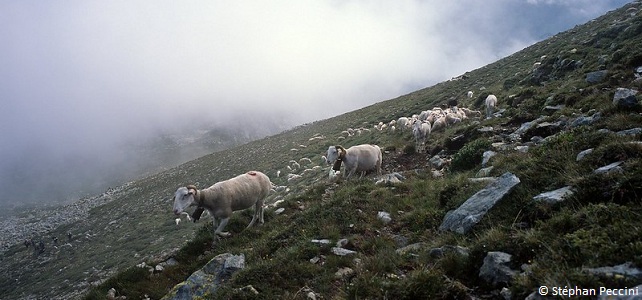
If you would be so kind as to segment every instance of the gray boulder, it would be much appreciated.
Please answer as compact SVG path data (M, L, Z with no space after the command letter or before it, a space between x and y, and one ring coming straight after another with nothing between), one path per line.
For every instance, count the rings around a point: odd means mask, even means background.
M495 286L502 284L508 284L518 272L518 271L511 269L509 265L512 257L511 255L503 252L488 252L486 257L484 259L482 267L480 268L479 277L485 281Z
M586 76L586 82L591 83L598 83L602 81L606 76L608 72L609 71L603 70L599 70L601 71L596 71L588 73Z
M186 300L201 297L212 297L216 292L221 284L239 270L245 268L245 258L244 254L236 255L226 253L218 255L212 259L202 268L193 273L183 282L177 285L166 295L162 299L167 300L171 299L180 300Z
M458 208L447 213L439 229L444 231L448 230L462 234L467 233L474 225L478 223L481 219L495 204L509 193L520 182L519 178L510 172L506 172L484 188L472 196Z
M617 88L613 98L613 105L614 105L620 108L633 108L639 105L639 101L637 100L636 95L639 91L630 89L622 88Z
M563 201L566 197L571 196L574 192L570 186L567 186L562 188L540 194L532 198L537 202L544 202L550 204L555 204Z

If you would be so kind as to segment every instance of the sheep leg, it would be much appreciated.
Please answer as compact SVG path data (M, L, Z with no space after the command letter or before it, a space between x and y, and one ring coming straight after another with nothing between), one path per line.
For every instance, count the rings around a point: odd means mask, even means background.
M216 230L215 229L215 234L218 236L225 237L229 237L231 234L228 232L223 232L224 227L226 226L229 220L229 216L228 218L223 218L220 223Z

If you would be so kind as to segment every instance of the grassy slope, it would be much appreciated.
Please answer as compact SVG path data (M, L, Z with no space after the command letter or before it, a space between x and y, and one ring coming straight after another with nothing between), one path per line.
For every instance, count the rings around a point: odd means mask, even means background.
M2 271L12 272L0 280L1 294L13 299L26 291L42 295L71 295L86 288L78 282L97 280L122 270L88 294L88 298L105 298L107 288L113 287L132 300L146 294L157 299L216 254L227 252L246 254L247 266L221 290L221 298L253 298L251 294L236 289L250 284L258 290L261 298L304 298L302 288L307 287L327 298L411 298L462 298L469 294L488 295L493 291L476 276L486 251L504 251L514 255L515 265L531 264L531 273L516 280L510 288L522 297L539 285L628 286L638 283L624 278L596 278L581 271L581 267L598 267L631 261L642 267L642 239L637 230L642 224L639 195L642 190L640 149L620 145L624 139L594 133L596 128L625 129L642 125L641 115L613 110L610 103L615 87L641 88L640 83L633 83L633 68L642 65L642 17L629 18L626 8L532 46L491 65L466 73L465 79L446 82L346 114L307 125L229 150L218 152L133 183L130 189L108 204L94 209L89 220L52 231L61 235L70 229L76 237L73 250L54 252L36 259L17 245L3 257ZM538 117L544 104L567 104L567 108L551 116L551 120L596 109L605 113L602 121L590 127L573 130L528 153L503 153L495 162L494 176L510 170L523 182L479 223L472 232L464 236L436 231L445 214L484 186L467 182L477 168L464 168L439 179L419 174L394 187L375 186L367 180L330 185L324 181L325 171L290 187L302 193L286 197L284 214L277 216L268 211L265 226L241 232L251 217L249 212L236 213L227 228L236 235L211 248L208 226L174 225L170 198L177 186L196 182L202 187L253 168L267 173L277 185L287 184L274 174L290 160L308 157L316 161L346 128L384 122L444 103L453 95L470 108L479 105L485 91L497 94L506 117L473 125L469 122L432 135L429 149L434 152L447 147L447 138L460 134L485 139L490 137L476 133L477 126L492 125L509 133L523 122ZM342 144L376 143L391 151L384 156L388 171L425 167L427 154L404 154L404 148L411 144L409 135L391 135L372 132L348 139ZM460 245L472 249L469 258L451 255L436 259L424 253L417 256L401 256L394 253L400 235L410 243L423 242L429 247ZM556 77L539 86L528 83L533 63L545 54L544 66L564 58L583 62L582 68L552 74ZM579 193L568 202L552 207L532 204L533 195L569 184L578 187ZM348 238L360 261L329 254L329 247L309 243L314 238ZM133 266L142 261L157 262L179 248L176 258L182 263L155 276ZM628 173L601 178L590 174L591 170L626 156L626 166ZM591 85L585 82L585 73L600 69L599 57L604 55L609 59L602 65L609 70L606 81ZM333 273L345 265L357 270L351 278L337 279ZM581 163L575 162L576 153L592 146L597 150ZM376 219L377 211L389 211L394 221L385 225ZM308 259L324 254L324 264L311 264ZM629 30L611 24L626 18ZM480 96L469 100L462 97L470 89ZM307 140L318 133L328 137L324 140ZM296 153L289 150L306 144Z

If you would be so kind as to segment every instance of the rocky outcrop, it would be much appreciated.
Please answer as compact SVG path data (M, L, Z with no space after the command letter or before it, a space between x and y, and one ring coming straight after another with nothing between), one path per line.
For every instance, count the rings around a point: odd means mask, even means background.
M230 278L236 272L245 267L245 258L244 254L236 255L226 253L218 255L212 259L202 268L191 275L183 282L177 285L166 295L161 299L168 300L184 300L193 299L199 297L212 297L216 292L221 284Z
M441 230L448 230L462 234L467 233L474 225L478 223L481 219L494 205L511 191L520 181L518 177L508 171L502 175L483 189L478 192L471 197L458 208L448 212L439 228Z

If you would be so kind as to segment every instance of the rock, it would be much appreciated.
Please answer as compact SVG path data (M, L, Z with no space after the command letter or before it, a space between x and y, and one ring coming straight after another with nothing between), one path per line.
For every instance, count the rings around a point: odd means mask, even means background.
M576 161L581 161L587 155L588 155L593 152L594 149L592 148L581 151L576 157Z
M548 105L543 108L544 111L549 111L553 112L558 111L564 108L565 106L562 104L558 105L556 105L554 106Z
M635 90L623 88L617 88L613 98L613 105L614 105L620 108L624 108L629 109L640 105L635 95L639 92Z
M527 153L529 149L529 147L527 146L523 146L524 145L520 146L516 146L514 149L518 152L523 153Z
M340 239L338 242L337 240L336 247L342 248L344 247L349 243L348 239L345 239L345 238L344 239Z
M479 128L478 131L484 133L489 132L493 132L493 127L489 126L486 126Z
M613 172L623 173L623 170L619 165L623 163L623 161L618 161L605 166L599 168L593 171L595 172L592 173L599 174L605 174Z
M450 211L446 214L442 223L439 228L441 230L448 230L462 234L467 233L474 225L478 223L485 214L490 209L500 200L510 192L521 181L513 173L506 172L483 189L479 191L472 196L457 209Z
M637 268L633 268L631 262L626 262L626 263L610 267L588 268L584 268L583 271L596 275L601 276L612 277L618 275L638 280L642 279L642 270Z
M383 184L393 184L401 182L401 180L405 180L405 177L404 177L400 174L396 172L394 173L384 175L374 183L378 185Z
M508 284L518 272L511 269L509 265L512 257L511 255L503 252L488 252L484 259L482 267L480 268L479 277L485 281L495 286L502 284Z
M633 129L629 129L616 132L617 135L622 136L633 136L642 134L642 128L631 128Z
M483 177L488 177L493 169L495 167L491 166L489 167L483 168L478 171L475 176L476 177L478 178Z
M491 158L497 154L497 152L491 151L486 151L483 153L482 166L482 167L486 167L486 166Z
M507 300L511 300L512 298L512 292L507 287L503 287L500 292L500 297L501 295L503 299Z
M469 256L470 252L471 251L467 248L459 246L444 245L444 246L437 248L433 248L428 251L429 256L435 258L437 258L442 257L448 253L455 253L462 256Z
M355 254L358 252L342 248L336 247L332 247L331 250L332 253L339 256L343 256Z
M537 202L544 202L550 204L554 204L558 203L562 201L567 197L573 194L574 192L570 186L567 186L562 188L555 190L543 193L533 197L533 200Z
M609 71L604 70L600 70L600 71L591 72L586 75L586 82L591 83L597 83L602 81L606 76L608 72Z
M404 255L411 252L415 253L418 252L425 247L425 243L421 242L417 243L411 244L401 248L395 250L396 253L400 255Z
M352 269L348 267L343 267L345 268L341 268L336 272L335 273L335 277L339 279L342 279L354 275L355 271Z
M221 283L231 278L234 273L245 267L245 257L243 254L235 255L228 253L218 255L211 260L201 269L193 273L183 282L177 285L166 295L161 299L192 299L200 297L212 297L216 292Z
M258 295L259 293L252 285L248 285L239 289L241 291L248 292L255 295Z
M438 170L441 170L445 164L445 160L440 157L437 155L436 155L431 158L430 157L429 163L430 161L431 166Z
M278 209L274 211L276 215L278 215L284 212L285 210L285 208L278 208Z
M601 118L601 114L602 113L598 112L589 117L579 117L572 121L570 127L575 127L589 125L593 124L595 122Z
M154 268L154 271L157 272L161 272L165 269L164 268L163 266L159 264L160 265L156 265Z
M332 242L328 239L312 239L311 242L313 243L325 245L328 245Z
M386 224L390 223L392 219L391 218L389 212L379 211L377 215L377 218L383 222L385 224Z

